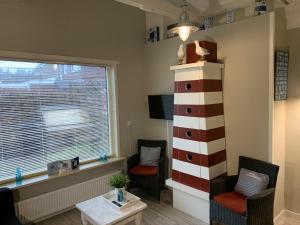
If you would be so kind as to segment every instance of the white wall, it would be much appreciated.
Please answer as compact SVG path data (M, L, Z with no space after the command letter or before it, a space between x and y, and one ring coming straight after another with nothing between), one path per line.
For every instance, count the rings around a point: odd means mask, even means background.
M269 89L271 88L269 82L269 49L270 15L266 15L257 17L195 33L190 39L190 41L196 39L201 40L206 39L215 40L218 44L218 57L225 63L224 80L224 102L228 166L229 175L237 173L238 159L238 155L244 155L264 160L269 160L269 148L271 144L269 141L269 129L271 125L269 121L269 102L270 98ZM146 77L146 88L147 94L153 94L172 93L174 88L174 74L169 70L169 66L177 63L176 53L180 43L179 39L175 38L146 46L146 61L145 65ZM147 119L145 125L147 127L146 134L148 138L160 138L167 139L166 132L167 126L165 121Z
M163 40L164 38L164 16L154 13L150 12L146 12L146 32L147 30L147 33L150 28L159 27L160 40Z
M287 111L286 114L286 170L285 177L286 175L285 186L285 204L287 209L295 212L300 213L300 196L299 192L300 188L300 131L299 127L300 121L300 75L299 76L300 66L299 60L300 54L300 28L288 30L288 39L290 55L288 89Z
M277 183L275 198L275 215L278 215L281 211L285 209L285 199L284 195L285 189L285 164L286 156L285 158L286 152L286 101L274 101L273 106L273 141L272 162L280 166ZM286 29L287 25L285 13L284 9L276 9L275 40L275 50L288 50L287 31Z

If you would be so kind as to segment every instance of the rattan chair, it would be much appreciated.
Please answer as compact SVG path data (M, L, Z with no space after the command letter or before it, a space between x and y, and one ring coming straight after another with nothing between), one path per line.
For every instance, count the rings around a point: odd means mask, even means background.
M165 174L165 168L166 148L167 142L164 140L138 140L138 153L130 157L127 162L128 176L129 174L130 182L128 189L130 189L135 187L139 187L143 189L147 189L153 192L157 199L160 200L160 191L164 188ZM150 147L161 147L160 157L159 161L158 166L143 166L139 165L140 161L141 146Z
M213 200L218 195L229 192L233 192L238 179L238 175L234 176L229 176L213 180L210 185L210 223L211 225L215 222L219 222L228 225L273 225L273 217L274 199L277 177L279 169L279 166L266 162L242 156L240 156L239 161L239 172L241 168L243 168L265 174L269 175L269 184L267 189L256 195L246 198L245 201L246 206L244 214L238 213L230 209L224 207L220 204Z

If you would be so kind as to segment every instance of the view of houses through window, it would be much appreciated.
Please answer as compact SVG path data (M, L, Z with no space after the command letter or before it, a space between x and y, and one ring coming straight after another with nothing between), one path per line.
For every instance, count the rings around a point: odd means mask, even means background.
M110 154L109 120L108 109L108 81L106 71L106 67L60 64L7 61L0 61L0 181L14 177L16 168L20 168L23 176L46 170L48 162L73 158L79 156L81 162L98 158L104 153Z

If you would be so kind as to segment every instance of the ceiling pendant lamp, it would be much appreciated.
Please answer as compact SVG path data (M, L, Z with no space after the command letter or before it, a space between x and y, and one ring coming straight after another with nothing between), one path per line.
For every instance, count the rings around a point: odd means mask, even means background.
M187 7L188 5L186 0L183 0L183 4L181 5L182 11L182 12L180 15L179 21L176 25L176 26L171 29L171 32L174 33L178 34L181 40L184 42L188 39L190 34L199 30L198 26L190 21L188 12L187 11Z

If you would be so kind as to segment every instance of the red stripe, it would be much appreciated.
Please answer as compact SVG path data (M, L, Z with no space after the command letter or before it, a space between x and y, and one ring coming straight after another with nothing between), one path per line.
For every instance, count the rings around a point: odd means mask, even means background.
M213 92L222 91L222 80L193 80L191 81L181 81L175 82L175 93L181 93L200 92Z
M172 179L175 181L179 182L180 180L180 172L175 170L172 170Z
M202 178L197 177L187 174L180 172L181 171L172 170L172 174L174 174L176 175L176 179L179 178L178 180L173 180L175 181L202 191L209 192L209 181Z
M224 161L226 161L226 150L220 151L216 153L208 155L199 154L182 150L174 148L173 149L173 158L178 160L206 167L210 167L215 165Z
M208 142L220 139L225 137L225 128L223 127L216 128L208 130L201 130L186 128L177 127L173 127L173 136L179 138L190 140L205 142Z
M222 102L221 104L200 105L174 105L174 115L182 116L201 117L209 117L223 115L224 113L223 106Z

